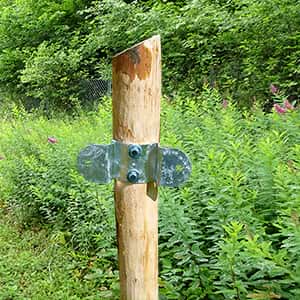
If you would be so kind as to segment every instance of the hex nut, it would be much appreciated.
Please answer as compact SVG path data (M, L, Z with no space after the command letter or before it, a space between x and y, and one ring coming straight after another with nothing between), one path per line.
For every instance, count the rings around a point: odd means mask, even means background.
M132 158L136 159L140 157L142 153L142 149L140 145L130 145L128 151L129 156Z
M139 172L136 170L130 170L127 174L127 180L131 183L137 183L139 178Z

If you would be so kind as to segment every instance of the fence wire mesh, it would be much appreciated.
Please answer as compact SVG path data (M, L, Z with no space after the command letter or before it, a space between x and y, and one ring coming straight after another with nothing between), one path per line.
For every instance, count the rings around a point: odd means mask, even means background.
M88 80L84 80L82 83L83 98L88 101L94 101L99 99L103 97L104 96L110 96L112 91L112 84L111 80L94 79L90 79Z

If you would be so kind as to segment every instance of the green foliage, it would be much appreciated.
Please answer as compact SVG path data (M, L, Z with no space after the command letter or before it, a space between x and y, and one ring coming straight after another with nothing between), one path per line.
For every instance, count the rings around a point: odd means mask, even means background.
M53 44L42 43L27 61L24 69L20 78L22 83L27 85L27 96L30 96L36 99L41 99L42 106L47 106L47 109L52 108L52 110L58 109L58 108L71 109L79 105L78 94L78 88L80 85L80 80L84 79L84 74L79 69L80 59L81 59L80 55L77 51L70 49L61 49L59 45Z
M269 83L276 83L285 90L286 94L291 95L297 98L299 94L299 73L297 59L299 52L299 46L296 42L299 38L299 1L252 1L232 2L221 3L217 1L198 0L189 2L180 8L172 4L158 4L151 9L144 12L142 8L135 4L127 5L120 1L113 1L115 5L111 6L112 1L105 1L110 6L114 8L110 11L106 4L97 4L95 11L99 17L99 23L96 18L97 29L92 36L100 33L101 45L109 50L109 54L119 51L140 40L157 33L162 35L163 50L164 76L167 91L188 92L195 94L207 83L220 89L225 96L234 95L241 105L251 105L253 101L267 102Z
M76 29L81 18L76 12L84 7L88 1L47 1L36 1L11 1L7 3L1 3L0 18L0 89L4 95L11 94L22 99L24 103L28 102L32 97L43 103L56 101L52 104L58 104L66 109L74 105L73 102L77 94L78 88L75 93L73 85L77 86L74 78L78 78L82 75L82 71L78 67L78 55L69 45L74 30ZM69 94L68 98L64 95Z
M175 94L196 95L208 84L219 89L224 97L232 97L241 106L251 107L255 101L266 105L272 101L269 89L271 83L277 84L283 92L294 100L298 99L300 90L299 83L299 42L300 34L299 1L295 0L254 0L232 1L210 0L178 1L124 1L120 0L88 1L38 1L24 1L1 2L0 19L0 90L25 102L34 99L43 104L47 103L67 109L77 107L80 90L80 80L87 78L102 78L107 76L107 71L110 67L111 56L154 34L160 34L162 38L163 60L163 74L165 93L171 96Z
M109 264L98 263L102 260L99 259L97 263L97 257L90 258L83 255L79 256L71 249L66 247L66 243L62 232L52 232L49 236L49 232L36 227L34 231L24 230L12 223L10 218L1 211L0 232L0 287L0 298L4 300L13 299L47 299L51 300L66 299L76 300L83 299L115 299L116 283L117 275L112 272ZM102 280L101 271L106 273L106 281ZM90 276L97 272L98 276Z
M171 283L176 283L162 290L168 294L167 299L228 299L272 299L280 297L284 299L297 299L300 286L294 278L298 278L296 252L298 241L297 225L299 221L299 150L297 144L299 140L299 111L281 115L275 114L263 115L259 109L249 114L238 113L233 105L221 109L221 99L215 91L211 94L208 90L195 101L182 100L182 113L169 112L169 117L164 125L162 135L164 142L168 143L169 138L178 147L186 149L193 161L193 175L186 187L179 191L168 191L168 197L163 195L161 211L161 233L165 232L166 220L176 223L172 227L168 222L166 227L170 232L161 250L163 254L173 239L179 243L174 245L169 265L161 270L161 277L166 280L166 287ZM171 202L169 212L165 216L165 202ZM291 234L291 243L287 242L287 234ZM295 245L287 251L286 244ZM177 253L182 260L176 261ZM174 222L178 213L179 219ZM289 251L295 253L290 256ZM202 103L200 108L197 103ZM175 206L178 210L171 209Z
M9 200L10 205L21 218L22 223L46 222L53 224L59 228L63 228L76 247L98 250L99 241L106 240L111 241L112 237L111 232L114 225L114 220L109 213L112 208L112 203L104 200L111 196L111 191L105 187L100 187L87 183L76 171L76 155L89 139L96 141L99 137L105 138L105 125L108 114L102 111L101 127L97 124L98 130L94 132L92 137L88 135L97 122L94 118L82 118L71 126L62 121L54 121L48 122L43 118L32 120L30 116L24 117L22 122L12 123L10 127L3 130L1 134L1 147L7 144L4 154L8 159L7 163L12 169L3 170L3 177L8 182L3 188L3 193L10 195ZM58 143L53 145L47 140L54 132ZM105 223L104 227L98 226L106 215L108 220L110 215L110 222ZM78 134L79 128L86 128L87 134ZM15 155L7 155L9 152ZM85 213L91 211L90 215Z
M299 109L281 114L276 113L264 114L258 107L250 113L240 113L232 102L222 106L222 98L216 90L205 89L196 99L178 98L174 103L164 102L162 113L161 145L177 147L188 153L193 165L192 177L185 186L179 189L160 188L159 252L160 256L160 289L161 299L298 299L300 292L299 280L300 214L300 183ZM84 262L81 271L82 278L90 278L110 291L115 290L117 272L115 230L112 191L111 186L99 186L85 182L76 170L76 157L80 149L88 143L110 143L110 108L106 103L97 113L79 117L73 120L47 119L43 117L35 117L15 108L11 114L14 118L0 121L0 156L5 157L0 163L0 198L6 208L12 211L23 227L45 226L53 228L65 242L77 249L76 254L85 253L87 265L95 255L95 267L91 271ZM47 141L48 136L54 136L59 142L51 144Z

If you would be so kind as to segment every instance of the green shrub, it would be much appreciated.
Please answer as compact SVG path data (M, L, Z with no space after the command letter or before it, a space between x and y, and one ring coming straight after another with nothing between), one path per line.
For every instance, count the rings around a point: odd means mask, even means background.
M61 48L61 45L42 43L27 61L21 76L21 83L26 84L27 88L26 95L35 99L40 99L40 105L50 111L54 111L59 109L70 110L79 106L80 104L78 97L80 82L84 78L84 74L79 69L81 57L79 51Z
M178 147L186 149L193 161L193 172L192 177L184 188L178 191L168 191L162 194L161 218L160 227L162 269L160 274L165 283L162 290L169 299L244 299L252 298L271 299L278 297L285 299L297 299L300 286L294 278L298 278L296 252L298 243L299 201L299 130L299 111L291 111L281 115L274 113L266 115L259 110L249 114L241 114L230 104L222 109L222 99L215 93L204 92L196 102L184 99L181 114L171 109L166 115L162 135L166 142L171 141Z
M177 1L131 1L115 0L87 1L39 1L38 5L33 1L8 1L1 3L0 18L0 91L23 101L35 100L39 102L52 104L66 109L77 108L78 98L81 89L80 80L87 78L104 78L110 65L112 55L155 34L162 35L164 92L173 97L179 94L196 96L207 85L218 88L224 97L231 97L241 106L251 107L256 102L267 105L272 101L269 87L271 83L276 84L287 95L294 100L299 99L299 30L300 20L298 12L300 7L298 0L263 0L222 1L212 0Z
M1 149L5 146L4 153L8 167L4 169L2 175L8 183L4 189L3 193L9 196L8 202L12 209L18 213L24 223L38 222L55 224L58 228L63 228L76 246L87 249L92 248L96 249L99 241L106 238L110 240L113 235L110 226L114 226L109 211L113 209L112 202L107 200L111 194L110 189L89 184L76 172L76 156L80 149L86 144L86 140L93 137L95 142L99 137L105 137L107 114L103 110L101 114L103 119L91 117L83 118L74 121L69 125L63 121L56 120L48 121L44 118L34 119L29 116L21 121L12 121L1 135ZM95 216L97 220L96 224L102 223L103 217L108 218L103 228L95 224ZM52 144L47 139L53 135L58 142ZM85 128L86 132L78 134L80 128ZM93 129L93 136L88 136ZM90 214L85 213L90 210Z

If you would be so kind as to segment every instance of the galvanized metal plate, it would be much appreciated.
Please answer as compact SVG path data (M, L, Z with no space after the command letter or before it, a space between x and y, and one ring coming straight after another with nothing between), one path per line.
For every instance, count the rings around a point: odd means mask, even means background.
M180 150L169 148L160 148L157 143L152 144L138 145L127 144L115 141L108 145L90 145L81 151L78 158L78 168L81 174L88 180L97 183L103 184L108 183L113 179L117 179L125 182L138 183L157 182L158 185L172 187L176 187L187 180L191 172L191 164L187 156Z
M101 145L91 144L85 148L79 153L78 160L78 169L85 179L89 181L101 184L105 184L110 182L113 178L112 175L112 164L113 162L111 158L112 156L112 151L113 145Z
M127 144L114 141L112 142L113 148L113 156L112 158L115 172L114 173L114 178L124 182L128 181L128 172L135 170L138 174L138 179L133 183L143 183L156 181L157 167L157 161L158 145L157 143L151 144L144 144L139 145L141 149L141 154L137 157L130 157L130 149L133 144Z
M189 178L191 171L191 164L187 156L181 151L177 149L167 148L159 148L160 156L160 163L158 183L160 186L176 187L182 184Z

